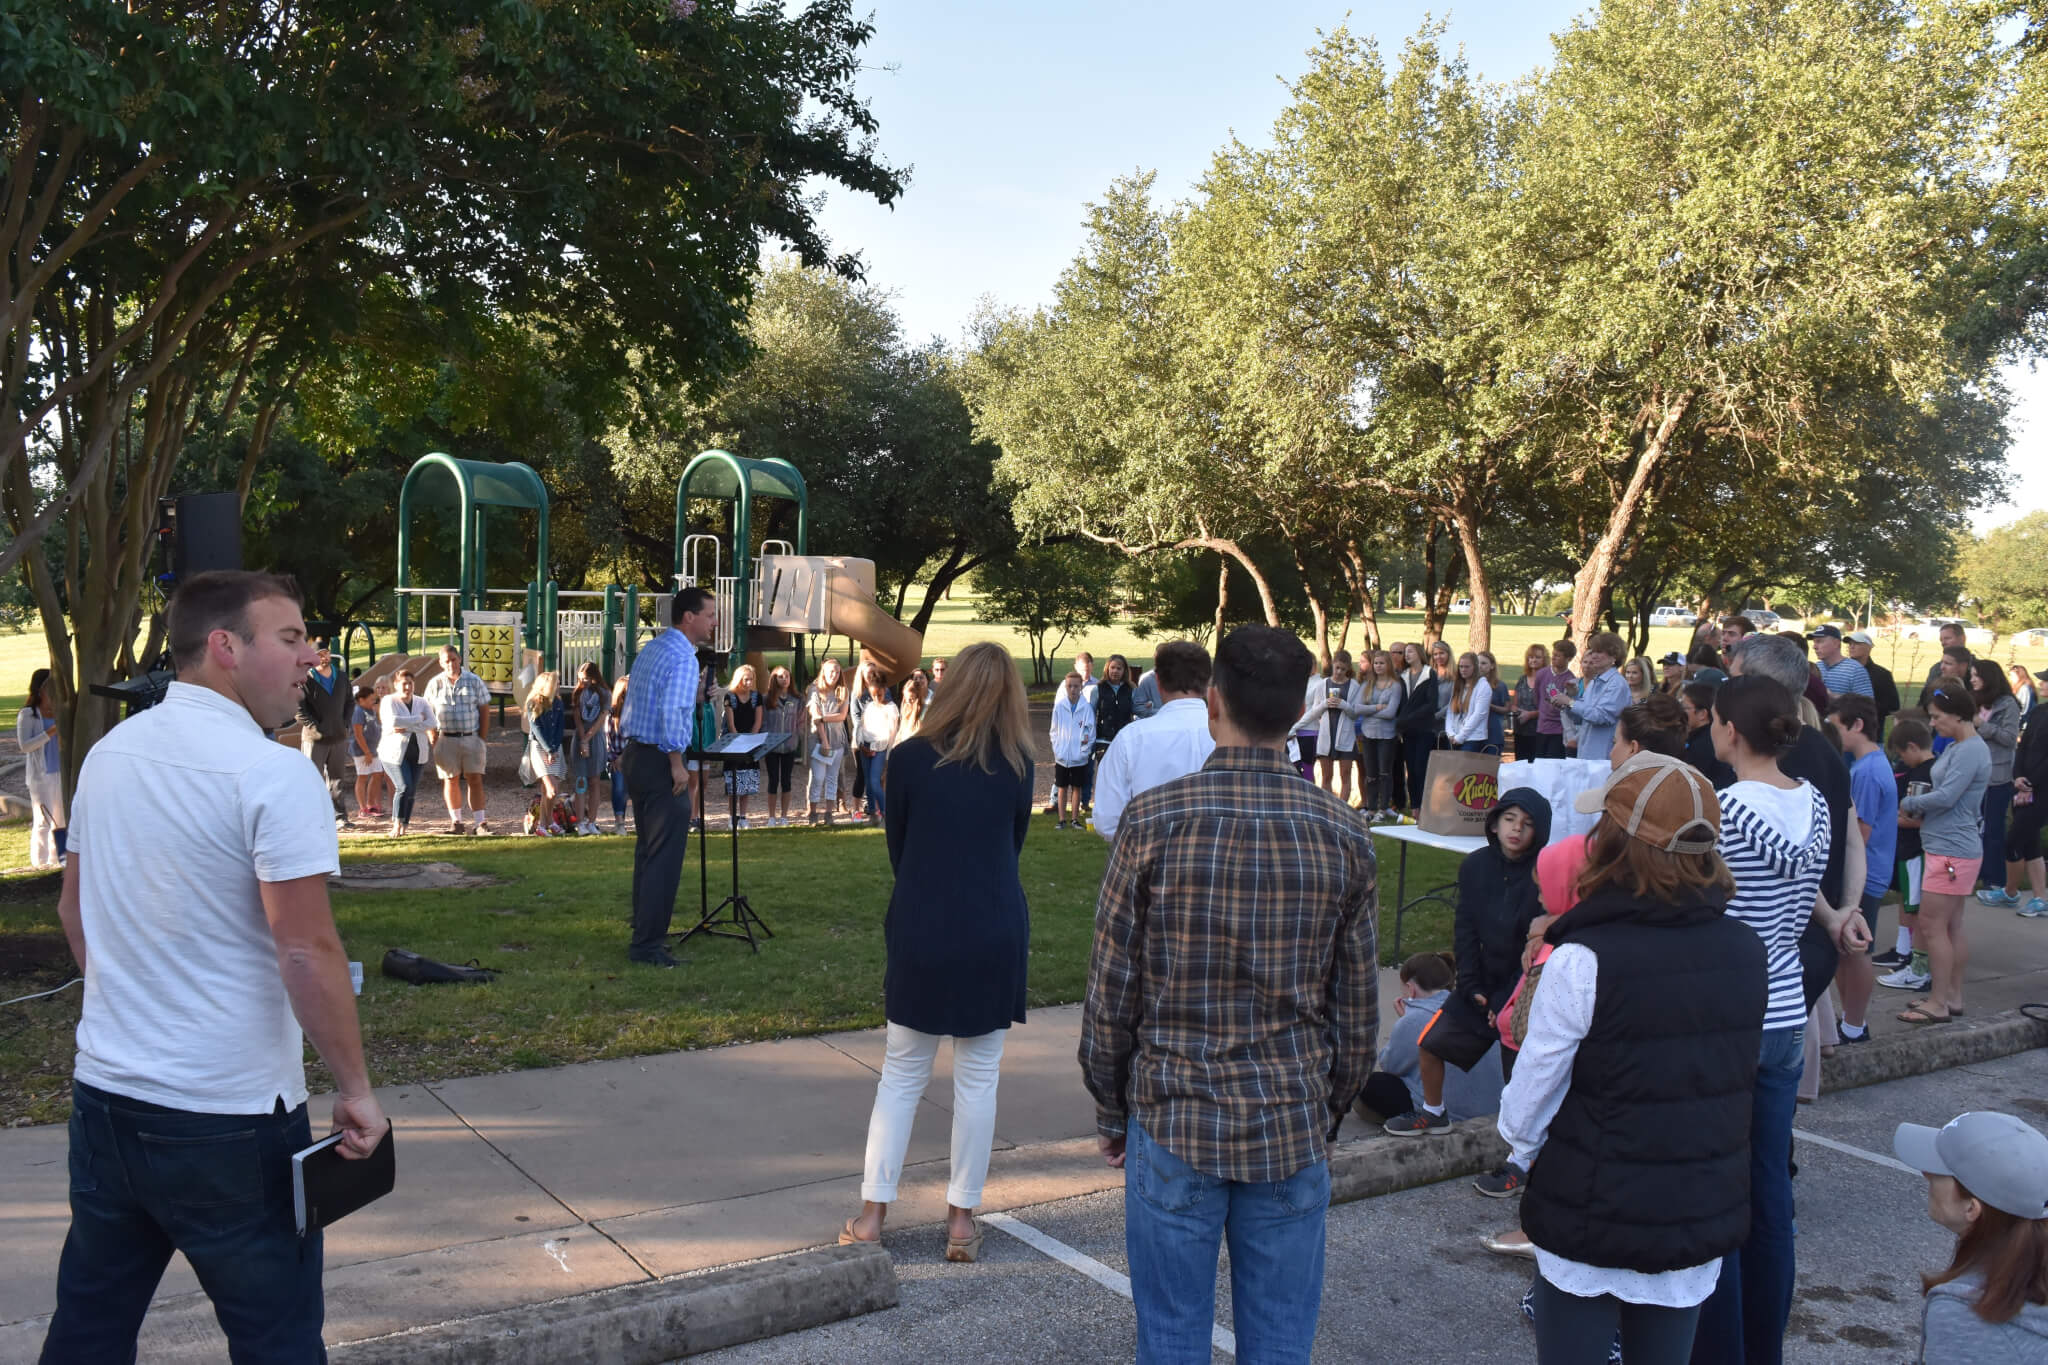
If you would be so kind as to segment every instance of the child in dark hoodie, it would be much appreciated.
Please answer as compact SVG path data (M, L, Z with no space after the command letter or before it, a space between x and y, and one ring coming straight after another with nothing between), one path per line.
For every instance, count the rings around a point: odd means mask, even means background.
M1451 1123L1442 1099L1445 1064L1470 1070L1496 1042L1495 1017L1521 975L1521 957L1531 923L1542 911L1535 877L1536 855L1549 840L1552 814L1547 801L1532 789L1517 788L1504 793L1486 819L1487 846L1468 855L1460 865L1454 934L1457 980L1443 1009L1418 1041L1423 1097L1420 1106L1385 1122L1385 1131L1398 1137L1447 1132Z

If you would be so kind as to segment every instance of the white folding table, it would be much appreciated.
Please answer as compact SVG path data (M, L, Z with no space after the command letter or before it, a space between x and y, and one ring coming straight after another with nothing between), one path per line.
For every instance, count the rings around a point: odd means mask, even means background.
M1401 845L1397 871L1396 909L1393 949L1396 966L1401 959L1402 922L1406 912L1417 905L1433 901L1446 905L1455 913L1455 881L1425 891L1411 900L1406 895L1407 856L1410 845L1438 849L1464 856L1485 846L1487 841L1483 835L1467 836L1446 835L1426 832L1412 824L1372 825L1370 833L1396 840Z

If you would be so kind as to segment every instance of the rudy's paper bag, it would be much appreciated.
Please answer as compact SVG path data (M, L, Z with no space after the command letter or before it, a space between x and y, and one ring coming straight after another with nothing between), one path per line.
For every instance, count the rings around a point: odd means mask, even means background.
M1499 756L1456 750L1435 750L1430 753L1418 825L1424 832L1447 835L1483 836L1487 814L1498 801Z

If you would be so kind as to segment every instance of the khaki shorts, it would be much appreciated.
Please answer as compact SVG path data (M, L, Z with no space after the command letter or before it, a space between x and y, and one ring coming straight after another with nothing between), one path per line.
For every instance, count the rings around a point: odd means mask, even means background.
M451 736L444 734L434 747L433 758L437 772L443 779L472 774L481 775L485 772L486 750L484 739L479 735Z

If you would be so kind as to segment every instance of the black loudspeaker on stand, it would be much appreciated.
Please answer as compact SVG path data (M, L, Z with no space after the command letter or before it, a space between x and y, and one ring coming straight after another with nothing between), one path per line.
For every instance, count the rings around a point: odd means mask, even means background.
M166 569L173 583L192 574L209 570L242 568L240 499L236 493L185 494L162 499L159 506L159 535L164 541Z
M758 954L760 938L774 938L772 930L753 908L739 886L739 831L736 820L736 794L727 790L730 845L731 892L714 907L708 900L708 821L697 811L700 861L700 920L676 939L678 949L696 934L744 940ZM795 742L795 735L770 736L767 743L745 755L757 760ZM689 756L697 759L708 786L710 762L730 756L716 746L710 749L689 751ZM739 736L730 738L750 739L754 736Z

